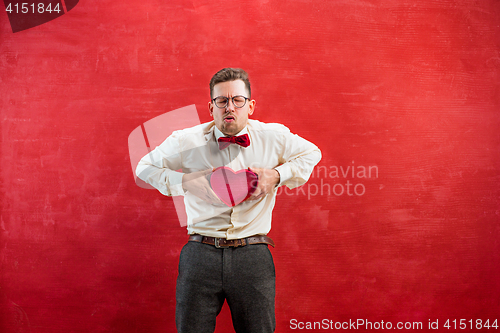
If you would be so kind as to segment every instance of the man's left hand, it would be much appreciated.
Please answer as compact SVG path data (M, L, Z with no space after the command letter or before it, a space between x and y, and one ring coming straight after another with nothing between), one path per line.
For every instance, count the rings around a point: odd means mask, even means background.
M274 169L254 168L250 168L248 169L258 175L258 182L256 190L252 194L247 200L258 200L269 193L278 184L280 180L280 176L278 171Z

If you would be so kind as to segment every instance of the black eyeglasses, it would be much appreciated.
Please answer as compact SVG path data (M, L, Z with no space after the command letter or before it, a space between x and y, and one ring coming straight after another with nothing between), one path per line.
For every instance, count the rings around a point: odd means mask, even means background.
M246 105L246 101L250 99L244 96L238 95L239 96L234 96L230 98L235 108L241 108L245 106ZM213 103L219 108L226 108L229 102L229 97L220 96L213 99L212 98L212 103Z

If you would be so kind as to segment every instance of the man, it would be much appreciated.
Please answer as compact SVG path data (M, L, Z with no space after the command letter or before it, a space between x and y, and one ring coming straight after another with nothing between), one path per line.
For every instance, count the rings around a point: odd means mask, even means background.
M230 308L235 332L273 333L275 329L274 299L275 295L275 277L274 264L268 245L275 245L267 235L271 227L271 218L278 186L285 185L291 188L304 184L321 158L320 150L313 144L292 133L284 125L263 123L248 117L254 113L256 102L251 97L251 88L247 73L241 69L225 68L216 73L210 81L211 100L207 106L214 121L174 132L159 146L139 162L136 172L139 177L166 195L183 195L188 219L189 240L181 251L176 293L176 323L178 332L214 332L216 319L226 299ZM248 199L238 204L229 206L222 202L212 188L209 179L215 168L227 166L235 171L250 170L258 176L258 182Z

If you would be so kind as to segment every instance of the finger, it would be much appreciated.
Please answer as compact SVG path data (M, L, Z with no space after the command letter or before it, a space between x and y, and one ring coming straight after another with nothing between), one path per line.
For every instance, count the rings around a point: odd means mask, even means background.
M259 175L260 168L259 170L259 168L255 168L249 167L248 169L258 175Z
M253 193L249 198L251 200L258 200L261 196L262 192L261 191L257 192L257 191Z
M204 170L186 174L184 174L183 179L184 182L189 182L191 181L199 179L197 178L202 178L211 173L211 171L209 168L208 170Z
M216 205L224 205L226 204L217 197L213 198L212 199L212 203Z
M227 208L227 205L223 202L219 200L213 200L209 203L215 206L226 206Z
M211 174L215 169L213 167L212 169L208 169L201 171L200 171L203 176Z
M217 195L211 188L207 188L207 194L210 198L210 202L213 204L221 205L225 205L225 204Z

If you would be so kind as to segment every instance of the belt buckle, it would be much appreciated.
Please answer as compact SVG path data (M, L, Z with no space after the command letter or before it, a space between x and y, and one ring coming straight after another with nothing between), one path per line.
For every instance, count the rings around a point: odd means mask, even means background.
M229 247L229 245L223 246L221 246L219 242L220 238L215 238L214 244L216 248L224 248Z

